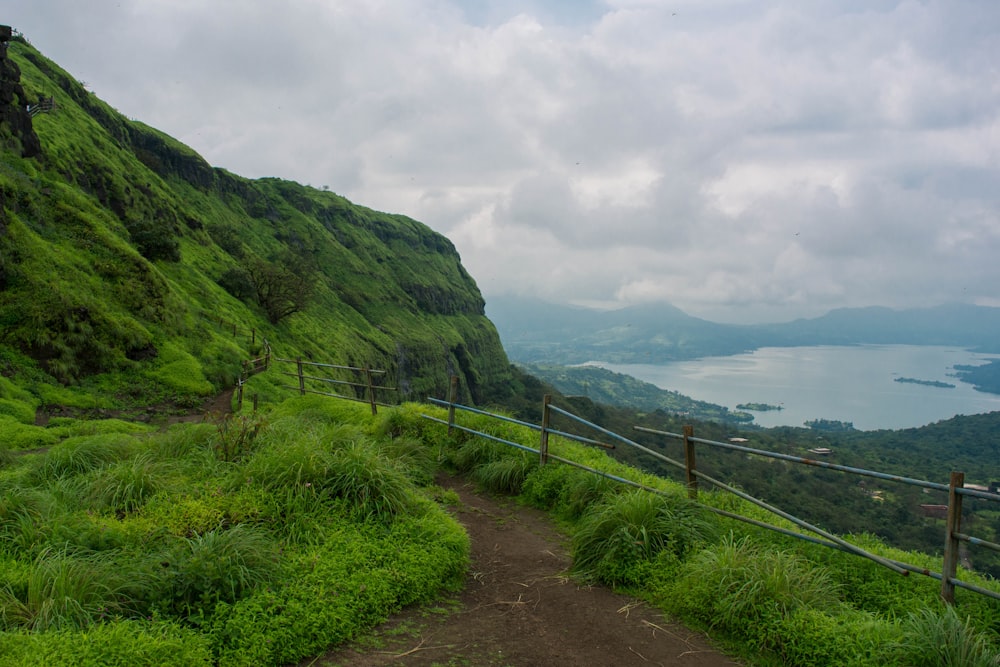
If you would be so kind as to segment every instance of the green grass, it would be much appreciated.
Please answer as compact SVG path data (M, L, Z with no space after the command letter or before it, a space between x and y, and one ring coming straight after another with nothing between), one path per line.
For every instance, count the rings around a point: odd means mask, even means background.
M210 424L181 424L162 431L116 428L100 434L68 437L44 453L12 459L0 476L0 606L3 615L0 645L6 654L0 664L30 664L29 655L44 655L54 664L101 664L124 657L142 665L188 636L192 664L286 664L354 635L407 604L430 600L463 582L470 544L458 525L420 491L411 478L433 476L431 449L411 436L393 444L380 436L377 420L355 414L347 424L307 401L292 399L272 415L251 421L256 434L241 456L219 456L220 429ZM397 462L389 452L407 453L409 461ZM150 639L146 653L137 648L140 638ZM72 419L53 428L78 427Z
M128 603L120 594L124 584L110 562L99 556L81 556L46 549L36 559L24 580L15 585L8 583L0 589L0 620L6 630L24 629L36 632L83 628L108 617L112 617L125 611Z
M895 658L901 663L915 667L995 667L1000 664L1000 652L995 644L995 639L974 627L969 619L961 617L959 612L953 606L940 609L925 609L909 613L902 623L902 638L895 647Z
M163 581L164 591L159 594L159 600L167 604L166 609L182 617L210 614L219 602L233 603L254 589L270 583L276 574L278 567L278 546L272 539L259 529L245 525L237 525L227 529L218 528L180 540L165 556L159 576Z
M95 470L128 457L135 444L135 440L126 434L111 434L113 435L87 436L69 438L53 446L41 459L36 471L39 477L48 480L75 475Z
M667 552L682 560L696 548L712 541L719 529L707 514L686 498L679 495L666 496L641 490L630 490L615 496L603 503L593 506L580 520L573 535L572 550L575 570L586 577L614 584L639 585L648 575L648 570L661 552Z

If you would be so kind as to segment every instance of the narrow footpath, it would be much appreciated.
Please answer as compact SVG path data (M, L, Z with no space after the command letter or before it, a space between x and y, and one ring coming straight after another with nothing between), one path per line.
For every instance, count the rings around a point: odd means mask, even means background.
M664 619L659 612L638 601L600 586L581 586L566 575L571 563L566 541L544 513L503 498L476 493L471 484L459 478L441 474L437 483L458 493L462 503L452 511L467 530L472 542L472 562L464 590L432 609L408 609L366 637L346 647L300 663L301 667L372 667L385 665L499 667L610 667L635 666L730 667L740 664L712 648L704 636Z

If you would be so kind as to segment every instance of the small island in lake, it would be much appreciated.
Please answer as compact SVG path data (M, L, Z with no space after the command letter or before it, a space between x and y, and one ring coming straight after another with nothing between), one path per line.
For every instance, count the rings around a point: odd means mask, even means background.
M804 425L809 428L815 430L833 432L843 432L856 430L852 422L826 419L815 419L804 422Z
M954 388L957 386L950 383L940 381L928 380L923 380L914 378L902 377L898 377L894 379L895 382L916 384L921 385L942 388Z
M764 411L778 411L783 410L783 406L763 403L741 403L736 405L737 410Z

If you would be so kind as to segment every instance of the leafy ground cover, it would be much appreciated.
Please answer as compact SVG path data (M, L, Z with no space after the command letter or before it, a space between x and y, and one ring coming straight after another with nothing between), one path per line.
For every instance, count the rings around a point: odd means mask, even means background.
M44 449L0 456L0 654L4 665L157 664L279 665L311 658L372 628L408 605L430 603L468 582L469 537L445 508L455 506L455 490L442 489L434 480L442 469L462 474L487 492L510 495L553 516L569 537L556 575L574 588L605 584L707 633L749 665L996 665L999 659L1000 604L961 590L956 609L938 603L936 580L902 577L871 562L720 517L687 499L684 487L608 458L604 452L554 438L550 443L552 453L659 490L642 492L560 463L539 466L533 454L461 432L449 437L446 428L421 416L443 412L411 403L371 417L365 405L316 397L295 397L274 404L266 413L233 415L221 423L180 423L161 430L121 420L83 423L69 418L30 428L48 433L54 441ZM470 424L495 436L531 446L538 434L520 425L475 416ZM700 502L763 520L760 510L735 498L702 492ZM922 556L890 550L872 536L851 537L870 552L920 564ZM520 664L512 649L526 638L510 631L506 662L498 652L496 664ZM979 586L996 587L994 582L966 573ZM267 378L253 379L266 394ZM460 654L444 657L462 665Z

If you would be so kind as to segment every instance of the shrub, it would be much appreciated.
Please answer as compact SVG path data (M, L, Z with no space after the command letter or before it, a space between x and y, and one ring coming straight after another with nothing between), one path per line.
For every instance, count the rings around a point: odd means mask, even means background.
M254 298L256 294L249 272L244 267L233 267L226 270L220 277L217 282L224 290L237 299L244 302L248 302Z
M886 646L899 637L896 624L884 622L869 614L845 607L833 613L806 607L800 607L784 617L776 634L774 652L780 656L782 663L799 667L825 667L831 665L842 667L864 667L893 664L892 660L886 653ZM903 665L913 665L909 661Z
M714 538L715 526L693 502L680 496L666 496L641 490L632 490L624 493L593 509L581 519L573 538L572 547L575 569L582 574L614 584L639 584L643 576L643 565L647 565L663 550L669 551L682 557L698 546Z
M272 324L276 324L287 317L304 309L312 298L316 283L316 277L307 267L300 265L274 263L259 259L253 259L244 263L243 267L248 275L257 303L263 308L268 319Z
M160 574L166 581L164 597L169 609L182 616L188 616L209 613L218 602L232 603L257 586L268 583L277 572L277 550L271 540L260 530L246 525L237 525L227 530L217 529L189 538L182 538L169 560L164 563L165 572Z
M177 262L181 259L179 242L175 237L177 232L175 227L172 223L162 220L154 220L148 219L132 220L126 221L126 227L133 244L141 255L150 261L163 260L170 262Z
M221 248L230 255L235 258L241 258L244 254L244 246L239 231L234 225L222 223L209 225L208 232L213 241Z
M555 464L549 465L539 465L529 472L522 485L521 496L533 505L541 509L548 510L555 507L565 488L572 478L578 471L568 466Z
M217 422L217 433L213 446L215 452L218 459L225 462L238 462L252 452L258 434L264 426L264 419L257 414L247 415L228 414Z

